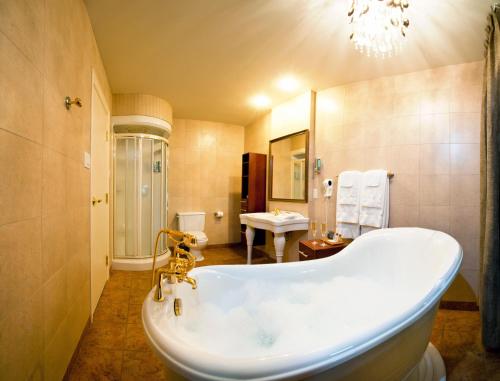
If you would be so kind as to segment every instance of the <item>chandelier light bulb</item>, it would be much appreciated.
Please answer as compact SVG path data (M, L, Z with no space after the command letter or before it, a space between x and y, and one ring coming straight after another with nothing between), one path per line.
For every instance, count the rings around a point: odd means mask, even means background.
M366 55L384 58L393 56L400 52L410 21L405 13L409 5L408 0L352 0L352 4L348 12L349 22L351 25L351 30L350 39L357 50Z

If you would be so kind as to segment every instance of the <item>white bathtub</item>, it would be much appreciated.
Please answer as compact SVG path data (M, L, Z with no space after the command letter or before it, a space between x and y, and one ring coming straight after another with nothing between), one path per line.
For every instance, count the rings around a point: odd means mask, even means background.
M192 290L188 284L176 285L164 303L153 302L151 293L145 300L142 313L144 327L150 343L172 372L171 379L218 380L394 380L439 379L442 375L442 361L434 348L426 350L439 300L456 275L462 259L462 248L452 237L441 232L416 228L399 228L374 231L363 235L336 256L313 261L265 265L214 266L194 269L190 275L198 280L198 289ZM182 297L184 313L179 317L173 316L173 296Z

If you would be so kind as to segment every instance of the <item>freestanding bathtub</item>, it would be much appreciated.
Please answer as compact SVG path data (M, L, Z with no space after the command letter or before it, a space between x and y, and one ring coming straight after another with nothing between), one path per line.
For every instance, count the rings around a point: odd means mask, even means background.
M396 228L373 231L363 235L335 256L315 261L262 265L215 266L195 269L189 274L198 280L198 289L192 290L188 284L173 285L164 303L153 302L151 292L143 303L142 318L147 337L172 374L169 379L224 380L444 380L444 368L438 351L428 343L439 300L458 272L462 258L461 246L450 236L441 232L417 228ZM173 311L174 296L183 300L183 315L176 317Z

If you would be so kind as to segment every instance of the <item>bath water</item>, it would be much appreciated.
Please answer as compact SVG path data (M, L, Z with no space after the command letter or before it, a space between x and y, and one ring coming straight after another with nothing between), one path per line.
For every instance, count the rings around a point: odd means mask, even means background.
M367 278L338 276L328 282L298 282L292 283L250 280L242 283L241 287L226 291L217 299L217 303L204 302L194 305L187 305L182 316L175 322L176 332L183 340L204 351L235 358L240 357L245 358L288 354L297 352L304 353L324 347L330 347L334 350L341 350L363 336L395 319L410 307L424 290L405 290L399 287L389 287Z

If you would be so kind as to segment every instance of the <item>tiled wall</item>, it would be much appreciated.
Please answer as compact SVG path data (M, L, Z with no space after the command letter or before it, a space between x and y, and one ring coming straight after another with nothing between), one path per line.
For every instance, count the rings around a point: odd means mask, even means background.
M239 218L241 187L241 159L243 152L244 130L242 126L194 120L174 119L172 134L169 140L168 197L168 223L170 227L177 227L176 212L201 211L206 212L205 229L209 245L218 244L234 243L240 241L240 227ZM221 220L214 217L214 212L219 210L224 211L224 216Z
M343 170L353 169L364 170L376 168L386 168L396 173L391 182L390 226L419 226L442 230L454 236L464 248L464 261L461 273L477 293L478 286L479 214L479 142L482 76L482 62L475 62L351 84L328 89L317 93L316 136L316 155L323 160L324 168L321 175L315 179L315 186L319 188L323 178L335 177ZM314 201L317 218L324 219L324 205L322 199ZM333 199L329 221L334 225L335 203Z
M90 151L91 74L94 67L111 105L111 98L107 81L84 4L79 0L34 0L30 1L0 1L0 274L0 379L4 380L61 380L90 313L90 287L89 200L90 172L83 167L83 151ZM64 107L63 99L66 95L82 97L83 108L74 107L68 112Z

